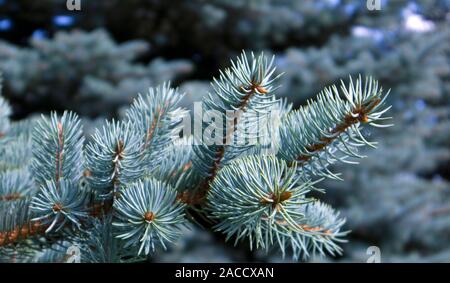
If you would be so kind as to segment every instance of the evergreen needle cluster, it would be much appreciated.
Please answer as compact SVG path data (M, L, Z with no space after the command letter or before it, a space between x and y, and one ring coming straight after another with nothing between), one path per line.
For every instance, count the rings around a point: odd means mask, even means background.
M361 146L375 147L375 143L367 140L361 130L364 126L385 127L383 114L390 108L385 105L386 95L373 78L350 80L348 84L326 88L313 100L295 110L287 103L275 97L279 78L271 58L243 53L212 82L213 92L206 95L203 101L204 110L223 114L225 118L211 126L210 120L200 117L202 137L190 136L179 137L187 111L178 105L183 96L167 83L149 90L145 95L139 95L128 110L123 120L108 121L86 142L80 119L75 113L68 112L17 122L10 121L11 110L6 100L0 97L0 261L46 261L67 260L66 249L71 246L78 246L82 252L81 262L124 262L144 260L159 248L166 249L169 244L175 244L183 234L183 230L201 222L235 242L247 241L250 248L268 250L275 247L296 259L306 259L313 253L336 255L342 252L340 245L347 233L344 228L345 220L329 206L312 197L311 193L323 178L341 178L329 168L335 162L355 163L362 155L357 152ZM232 118L224 114L235 111ZM241 139L240 143L228 142Z

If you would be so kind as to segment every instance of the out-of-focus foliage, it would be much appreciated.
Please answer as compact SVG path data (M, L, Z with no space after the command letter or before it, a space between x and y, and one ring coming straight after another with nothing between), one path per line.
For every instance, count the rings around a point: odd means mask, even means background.
M230 52L238 52L243 49L282 48L292 45L309 41L318 42L324 42L330 34L351 23L357 14L366 13L365 4L347 0L339 1L319 1L311 0L301 1L279 0L238 0L234 1L222 0L205 1L201 0L188 1L178 0L170 1L150 0L133 0L125 2L114 0L105 4L108 12L105 17L105 23L111 31L123 37L129 37L146 38L158 49L163 52L166 47L180 53L191 50L198 52L200 56L211 57L224 63Z
M18 109L26 113L30 110L69 109L74 110L83 115L95 116L114 113L121 105L129 104L137 93L144 91L151 85L155 85L190 73L193 69L192 63L182 60L166 61L162 58L158 58L145 65L134 63L135 59L148 51L149 46L146 42L137 40L116 44L106 31L100 29L92 32L75 31L68 33L63 32L57 33L53 39L32 39L29 47L19 47L0 41L0 70L4 76L4 95L9 98Z

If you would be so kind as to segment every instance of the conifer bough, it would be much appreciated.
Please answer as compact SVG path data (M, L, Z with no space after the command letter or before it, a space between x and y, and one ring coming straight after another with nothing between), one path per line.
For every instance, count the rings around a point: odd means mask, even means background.
M64 247L75 245L82 248L81 260L85 262L124 262L145 260L158 248L166 249L168 244L175 244L190 225L196 225L199 216L208 219L212 229L237 244L247 240L250 248L268 250L274 247L295 259L304 260L315 253L335 255L343 252L340 243L345 242L345 220L329 206L310 196L311 191L320 190L315 186L324 178L340 178L339 174L331 171L330 165L337 162L355 163L360 157L359 148L365 146L374 147L375 143L366 140L361 131L363 126L386 127L384 114L390 107L385 106L386 96L373 78L354 80L324 89L315 100L310 100L298 109L291 110L292 106L274 96L279 78L272 61L262 54L256 56L243 53L212 82L214 91L204 97L203 108L224 114L234 110L238 114L221 122L232 128L213 127L214 134L198 142L198 137L187 136L177 140L186 110L177 106L183 95L168 84L149 89L148 93L137 98L122 121L108 121L86 144L79 116L71 112L19 122L9 121L10 107L0 96L0 261L52 261L59 257L65 259ZM211 126L200 116L202 132L211 131ZM227 142L245 135L246 139L240 144ZM278 119L267 118L272 110L278 110ZM221 143L210 142L219 135ZM271 142L261 142L262 135ZM255 126L265 131L254 131Z

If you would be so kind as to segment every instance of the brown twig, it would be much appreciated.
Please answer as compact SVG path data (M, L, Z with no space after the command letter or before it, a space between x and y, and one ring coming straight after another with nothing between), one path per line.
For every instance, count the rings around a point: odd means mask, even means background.
M30 222L22 225L21 226L17 226L13 229L9 231L0 231L0 247L15 243L20 240L25 240L33 236L40 234L46 230L47 227L48 226L39 221Z
M157 124L159 120L163 114L159 107L156 110L156 114L154 114L152 123L151 124L146 134L145 142L143 146L142 151L143 151L147 148L150 141L153 137L154 132L156 128Z
M56 167L55 178L56 188L59 189L59 181L62 174L62 166L63 160L62 162L64 145L63 131L63 127L61 122L58 122L57 126L58 132L58 147L55 158L56 162Z
M0 196L0 201L13 201L18 200L24 197L25 196L23 196L19 193L11 193L13 194L1 195Z

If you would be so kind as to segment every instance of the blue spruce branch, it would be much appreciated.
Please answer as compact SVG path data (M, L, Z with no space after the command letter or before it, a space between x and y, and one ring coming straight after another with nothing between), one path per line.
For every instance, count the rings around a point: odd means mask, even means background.
M9 121L10 107L0 96L0 121L2 126L0 140L0 259L6 254L17 254L24 261L31 260L29 253L41 261L64 257L58 251L70 244L76 244L86 250L82 260L86 262L124 262L144 260L160 248L165 249L180 238L189 221L200 222L198 217L206 218L216 231L235 243L246 241L252 249L270 250L273 246L296 259L306 259L313 254L342 254L340 244L346 240L345 220L329 206L310 196L323 177L339 178L338 174L330 171L328 167L338 160L350 163L363 156L357 152L361 146L375 147L375 143L367 141L362 132L364 126L384 127L385 113L390 107L385 105L387 96L372 78L351 80L348 85L327 87L315 98L297 110L274 95L278 78L272 61L263 56L243 53L212 83L214 91L205 97L203 103L205 110L214 110L222 115L236 110L238 115L224 118L221 125L212 127L202 118L202 132L215 132L214 138L199 141L197 136L179 136L186 110L177 106L183 96L168 83L151 89L144 95L139 95L128 110L123 121L107 121L103 128L97 129L86 145L80 120L72 111L26 122ZM56 245L60 247L53 252L45 252ZM234 143L243 136L244 143Z

